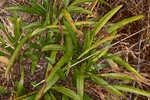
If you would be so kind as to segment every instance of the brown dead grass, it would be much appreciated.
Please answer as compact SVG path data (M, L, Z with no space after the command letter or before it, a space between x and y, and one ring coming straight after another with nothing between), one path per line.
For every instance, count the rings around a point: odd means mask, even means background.
M103 15L111 9L119 5L119 4L123 4L125 6L112 18L111 22L116 22L122 20L122 19L137 15L142 14L145 16L142 20L131 23L122 28L122 29L117 33L122 35L121 37L115 40L114 41L114 42L119 41L119 40L129 36L140 30L149 26L150 22L150 0L107 0L112 6L112 8L110 8L105 5L96 5L95 9L93 11L95 15L95 16L92 17L96 17L100 15L102 16ZM125 60L130 64L136 68L140 73L148 79L150 79L150 44L148 40L147 40L149 36L150 39L150 29L145 29L147 30L143 31L136 35L124 41L123 41L116 45L111 48L110 52L114 53L115 54L122 54L124 59ZM90 96L95 98L95 100L105 100L109 94L109 92L102 89L94 84L92 84L88 82L86 82L87 87L84 91L90 95ZM27 76L25 78L25 87L30 91L34 90L33 89L30 84L29 82L32 81L36 81L38 82L43 79L44 75L45 74L41 72L44 72L45 68L41 69L38 69L38 70L34 76L28 75L29 71L28 67L31 62L29 60L29 63L26 63L27 68L26 66L25 72ZM7 86L8 86L10 91L14 89L14 83L13 83L16 79L15 80L11 79L7 82L4 78L0 78L0 85ZM26 2L22 2L25 0L11 0L7 5L17 5L21 4L22 5L28 3ZM130 85L136 86L136 84L142 88L148 91L150 91L150 86L149 86L145 84L134 83L130 83ZM122 69L117 70L112 70L108 67L101 71L101 72L105 73L110 72L120 72L127 73ZM15 73L17 80L21 77L17 74L20 72L20 68L13 73ZM148 100L148 98L141 96L137 96L138 100ZM26 21L37 20L37 18L30 16L26 20ZM133 100L133 96L136 96L131 94L127 94L129 98L129 100ZM0 100L7 100L8 98L1 95L0 96ZM83 16L79 15L76 19L77 20L83 18L87 16ZM45 65L45 62L44 60L38 63L43 64ZM113 84L114 83L119 81L113 81ZM112 82L112 80L107 80L111 82Z

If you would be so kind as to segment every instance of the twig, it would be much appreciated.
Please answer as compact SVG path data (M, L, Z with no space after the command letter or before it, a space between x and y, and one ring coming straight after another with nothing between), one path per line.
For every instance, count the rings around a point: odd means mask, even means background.
M34 88L45 82L45 80L43 80L38 83L32 86L34 87Z

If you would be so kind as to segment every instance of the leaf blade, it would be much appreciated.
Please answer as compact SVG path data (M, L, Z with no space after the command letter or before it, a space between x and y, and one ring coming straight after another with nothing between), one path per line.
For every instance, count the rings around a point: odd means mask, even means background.
M65 18L70 25L73 31L74 31L78 34L77 35L81 36L79 35L83 35L83 32L77 29L72 18L71 17L70 13L65 9L64 8L63 13Z
M112 59L113 60L122 66L123 66L131 72L133 73L138 77L143 80L145 80L144 77L141 76L134 68L124 61L119 57L111 54L106 54L105 56Z
M121 5L119 6L108 12L108 13L104 15L104 18L103 16L95 26L93 32L94 37L101 29L110 19L111 17L112 19L112 16L123 6Z
M47 51L52 50L56 51L60 50L64 50L64 46L56 44L51 44L44 46L42 49L42 51Z
M60 92L65 95L73 99L74 100L80 100L80 97L73 91L67 88L60 86L58 86L51 88L59 92Z
M112 85L113 87L119 90L127 92L139 94L145 96L150 97L150 92L145 91L138 88L132 87L133 86L120 85Z
M119 96L121 96L125 97L125 95L123 94L115 88L107 83L106 81L102 79L102 78L90 73L87 74L90 75L90 76L94 82L95 82L99 85L110 91Z

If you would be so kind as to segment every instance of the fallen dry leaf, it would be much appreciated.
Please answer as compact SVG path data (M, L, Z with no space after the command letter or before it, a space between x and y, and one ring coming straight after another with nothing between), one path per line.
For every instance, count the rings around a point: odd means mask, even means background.
M9 61L9 59L8 58L4 56L0 56L0 62L5 64L8 65Z

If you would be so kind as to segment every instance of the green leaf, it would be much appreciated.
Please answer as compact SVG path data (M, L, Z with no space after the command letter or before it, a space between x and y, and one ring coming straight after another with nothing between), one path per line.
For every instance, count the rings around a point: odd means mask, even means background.
M46 87L45 85L44 93L46 93L58 80L60 78L58 74L56 73L55 75L48 80L48 82L46 82ZM36 95L34 100L39 100L40 99L42 94L43 94L43 89L40 89L38 93Z
M87 10L81 7L73 6L69 6L67 9L69 10L67 11L74 12L85 14L90 14L91 16L92 12L89 10Z
M108 6L108 7L112 7L111 4L110 5L107 1L103 0L99 0L99 2Z
M63 51L64 50L64 46L56 44L49 44L51 45L47 45L42 48L42 51L47 51L51 50L58 51L58 50Z
M6 93L6 89L4 87L0 86L0 94L5 94Z
M2 31L0 35L0 39L4 44L10 46L13 50L15 48L13 44L14 43L14 39L13 38L6 27L2 24L0 22L1 25L0 26ZM11 31L13 29L11 27L7 27L10 28ZM9 21L9 20L8 19L8 21Z
M43 15L29 7L25 6L15 6L13 7L9 7L5 9L8 11L18 11L27 13L32 14Z
M50 95L47 93L45 93L44 98L44 100L52 100Z
M21 25L21 19L19 17L16 21L14 29L15 39L17 43L19 39L21 34L21 28L20 23Z
M32 62L31 67L31 74L33 75L35 71L36 67L37 64L40 57L40 54L36 55L32 54L34 55L31 55Z
M11 11L19 11L33 14L36 13L32 11L29 7L25 6L12 6L14 7L10 7L6 8L6 10Z
M97 51L96 52L97 55L93 56L93 57L92 60L93 58L92 62L94 63L98 61L101 57L107 53L108 49L106 49L102 50L104 49Z
M71 5L71 6L81 4L87 2L92 2L94 0L75 0Z
M50 92L51 100L56 100L56 98L52 92Z
M59 78L59 74L58 76L56 72L63 66L63 65L71 60L73 53L73 46L71 37L69 33L66 33L65 36L65 44L66 50L64 56L61 57L57 63L56 63L51 72L48 76L46 80L46 86L44 90L44 93L46 93L56 82L60 77ZM43 90L42 88L36 96L36 99L34 100L39 100L40 96L41 97Z
M119 22L115 23L109 27L106 31L109 33L111 33L116 30L127 24L140 19L144 17L143 15L137 15L139 16L135 16L133 17L127 18Z
M89 52L91 50L96 48L101 44L109 40L115 39L114 38L114 36L108 36L110 37L106 37L100 40L98 40L89 48L82 53L78 58L79 59Z
M63 0L63 2L66 8L69 4L70 0Z
M111 78L114 79L118 79L128 81L135 81L137 80L132 77L128 75L121 73L107 73L105 74L100 74L101 77Z
M50 6L49 1L50 0L43 0L43 5L45 9L49 9Z
M24 6L18 6L10 7L6 8L6 10L11 11L19 11L28 13L32 14L36 14L42 16L46 16L46 9L38 3L34 2L30 2L31 7L26 6L22 5Z
M57 73L53 76L53 77L48 80L46 86L44 90L44 94L45 93L57 82L60 77ZM37 98L36 100L38 100Z
M62 100L69 100L69 98L65 95L63 95L62 98Z
M87 74L90 75L91 79L99 85L110 91L115 94L119 96L121 96L125 97L125 95L123 94L115 88L112 86L108 84L110 83L108 83L104 80L102 78L90 73Z
M31 36L32 37L39 34L40 33L44 32L47 28L48 29L48 27L44 26L46 27L40 28L35 29L32 33Z
M19 54L20 51L25 42L26 42L30 35L30 33L27 34L27 35L23 37L23 38L18 45L16 49L11 57L7 68L5 72L5 73L6 78L8 74L16 59Z
M32 91L34 92L30 92L26 94L15 98L14 100L34 100L35 96L35 93L37 93L37 91Z
M32 33L31 36L32 37L36 35L38 35L48 29L53 29L57 28L58 30L59 26L55 25L47 25L49 26L45 26L40 28L35 29ZM63 29L66 29L64 28L66 27L62 26Z
M84 69L86 65L84 62L81 67L81 71L78 72L76 81L78 82L76 82L77 88L77 93L80 97L80 100L83 100L84 92Z
M17 100L34 100L35 96L36 95L30 95L32 96L28 96L24 99L14 99Z
M127 69L131 72L133 73L138 77L143 80L144 80L144 76L143 78L134 68L124 61L119 57L112 54L106 54L105 57L110 58L119 64Z
M23 27L23 30L30 29L34 28L32 27L37 27L41 25L41 22L37 21L35 22L33 22Z
M87 25L85 24L89 25L92 25L97 23L93 21L78 21L74 23L76 26L83 25Z
M119 90L127 92L134 93L145 96L150 97L150 92L142 90L143 89L136 88L131 86L121 85L112 85L113 87Z
M30 3L32 10L34 10L35 12L39 12L37 13L41 14L41 16L46 16L46 14L47 10L39 3L35 1L36 2L31 2L31 5Z
M82 100L95 100L91 98L90 98L85 92L84 99Z
M91 35L89 30L85 35L84 44L83 49L86 50L89 48L90 48L92 42L91 41Z
M45 76L47 79L49 71L52 67L53 63L54 65L56 61L55 62L56 58L57 51L52 51L48 60L49 60L49 61L46 72Z
M78 46L78 38L75 33L72 29L68 22L66 21L64 21L65 29L66 27L65 31L67 31L71 36L73 44L75 48L78 48L79 44Z
M67 10L63 9L63 13L65 18L70 25L72 29L72 30L76 32L78 36L83 35L83 32L77 29L74 23L73 19L72 19L70 14Z
M121 5L117 7L110 11L106 14L105 13L104 18L103 16L95 26L93 32L94 37L102 28L110 19L111 17L112 19L112 16L123 6Z
M25 93L24 82L24 66L22 66L21 69L21 77L19 82L18 82L16 95L19 96L21 94Z
M73 91L67 88L60 86L56 86L51 89L53 89L71 98L74 100L80 100L80 97Z
M66 50L64 56L62 56L58 62L56 64L50 74L47 79L47 81L50 81L48 80L52 78L50 77L53 77L56 72L66 63L70 60L71 60L73 51L73 47L72 40L69 34L67 33L65 37L65 44Z
M56 99L52 92L48 93L47 92L44 96L44 100L56 100Z

